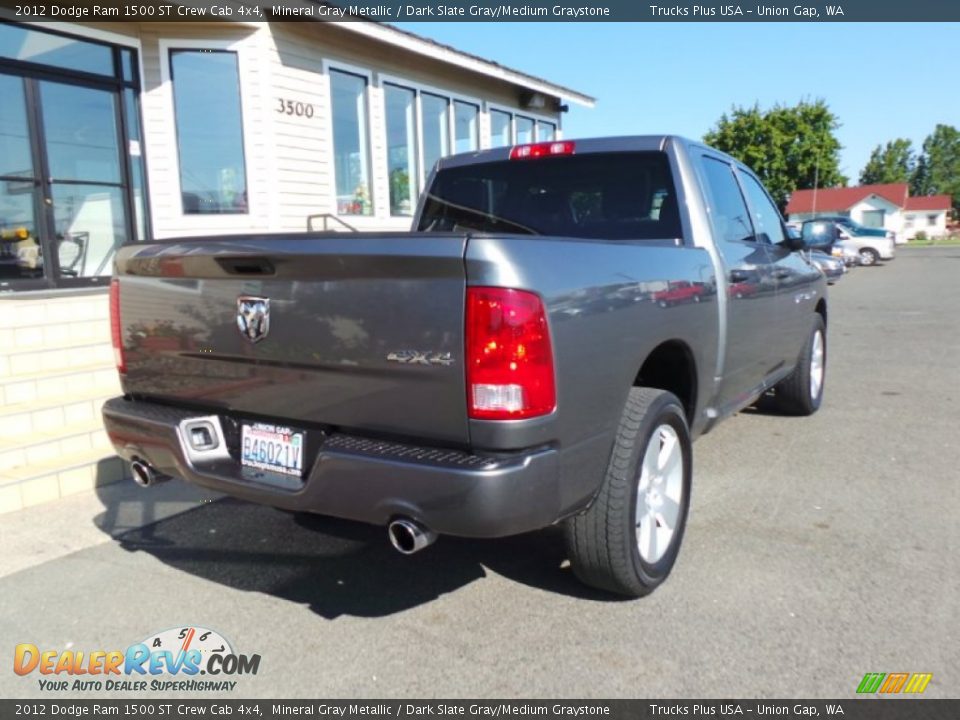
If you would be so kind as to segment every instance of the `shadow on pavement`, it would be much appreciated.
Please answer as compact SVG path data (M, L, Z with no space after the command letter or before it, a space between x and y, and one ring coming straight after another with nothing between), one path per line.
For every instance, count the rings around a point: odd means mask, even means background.
M223 497L218 493L181 482L162 483L145 491L130 480L129 465L114 456L97 462L95 484L97 497L103 506L102 510L94 519L94 523L99 530L112 537L117 537L131 530L162 521L169 517L194 508L201 504Z
M380 617L413 608L485 577L487 568L516 582L555 593L601 601L618 599L582 586L567 568L561 568L565 556L561 534L556 528L500 540L471 540L441 536L434 545L412 556L402 556L389 545L385 528L313 515L287 513L275 509L226 498L118 535L117 540L125 550L144 552L177 569L238 590L264 593L310 607L314 612L330 620L341 616ZM149 503L150 490L143 492L143 501Z

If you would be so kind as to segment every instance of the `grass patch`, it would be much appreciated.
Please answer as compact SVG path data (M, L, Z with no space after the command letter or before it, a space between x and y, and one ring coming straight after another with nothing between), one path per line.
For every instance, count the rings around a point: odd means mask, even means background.
M960 246L960 235L952 235L947 237L914 239L909 240L906 246L910 247L953 246Z

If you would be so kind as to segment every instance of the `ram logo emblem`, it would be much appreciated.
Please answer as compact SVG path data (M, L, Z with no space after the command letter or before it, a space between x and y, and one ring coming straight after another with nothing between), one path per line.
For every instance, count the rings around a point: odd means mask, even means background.
M269 298L249 296L239 296L237 300L237 325L241 334L252 343L256 343L262 340L268 335L270 327L270 302Z

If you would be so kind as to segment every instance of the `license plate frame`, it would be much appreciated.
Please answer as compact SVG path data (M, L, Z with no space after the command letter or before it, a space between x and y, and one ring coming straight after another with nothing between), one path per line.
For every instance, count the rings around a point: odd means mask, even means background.
M302 479L305 471L306 432L283 425L260 422L241 422L240 453L240 462L243 467L280 474Z

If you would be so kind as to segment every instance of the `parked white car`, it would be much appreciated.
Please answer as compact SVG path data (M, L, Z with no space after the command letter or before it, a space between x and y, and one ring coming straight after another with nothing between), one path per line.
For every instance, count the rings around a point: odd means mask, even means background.
M856 234L835 218L821 218L804 222L802 226L801 235L810 247L820 249L829 253L838 245L845 251L850 250L855 251L859 259L859 264L868 266L876 264L880 260L892 260L895 256L895 241L892 233L874 232L867 234Z
M895 242L893 237L864 236L852 235L841 229L840 238L836 243L842 247L856 252L859 257L859 264L867 266L874 265L880 260L892 260L895 256Z

